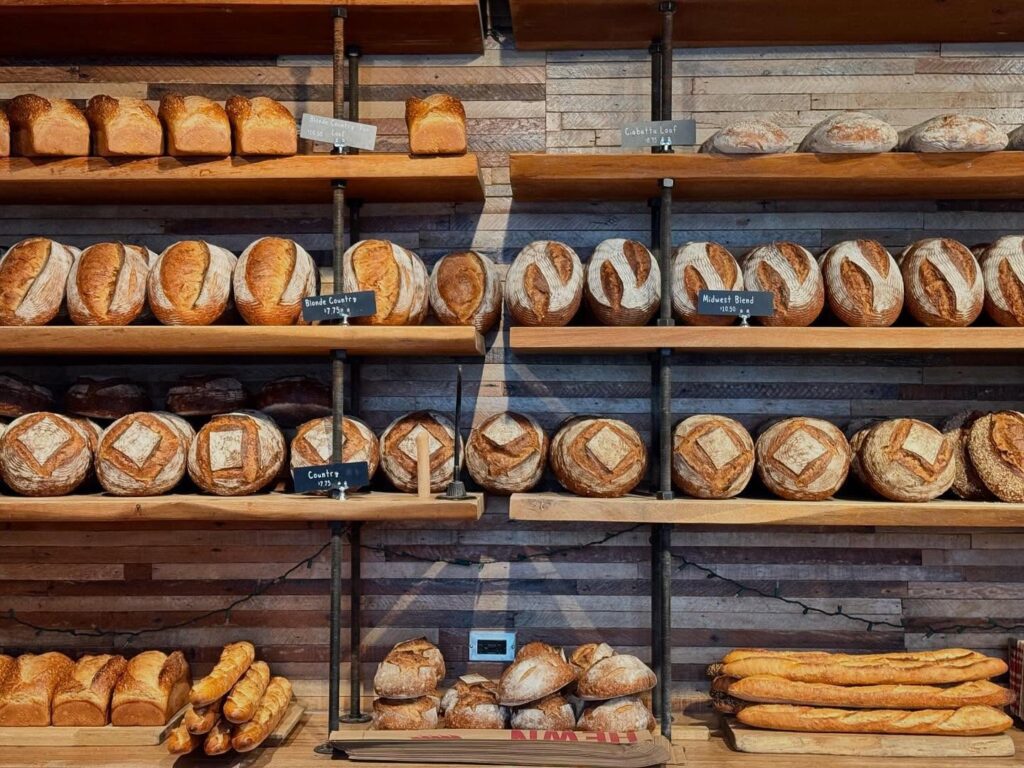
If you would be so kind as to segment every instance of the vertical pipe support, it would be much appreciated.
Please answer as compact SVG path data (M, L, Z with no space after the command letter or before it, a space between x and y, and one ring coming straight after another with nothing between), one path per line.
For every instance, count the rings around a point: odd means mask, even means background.
M345 56L348 62L348 120L358 123L360 110L359 75L359 67L361 55L361 49L357 46L348 46L345 50ZM346 150L351 154L358 154L358 148L351 147Z

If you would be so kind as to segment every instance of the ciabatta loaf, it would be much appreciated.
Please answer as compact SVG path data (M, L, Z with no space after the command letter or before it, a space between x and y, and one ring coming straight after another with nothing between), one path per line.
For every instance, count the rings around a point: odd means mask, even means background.
M762 118L746 118L734 122L716 132L702 144L699 151L703 153L731 155L768 154L785 153L791 148L792 142L784 130L773 122Z
M899 137L897 131L885 121L864 112L842 112L831 116L813 127L800 144L797 151L828 154L846 154L879 153L891 151L897 144Z
M14 154L26 157L60 156L67 157L80 157L89 155L90 141L89 124L79 108L67 99L49 99L33 94L16 96L7 105L6 109L11 131L11 143Z
M57 726L103 726L109 723L110 702L114 689L127 667L127 660L121 655L86 655L77 661L71 673L56 690L52 703L52 725Z
M60 653L51 652L37 655L27 654L19 656L0 685L0 726L47 726L51 724L51 705L55 692L72 672L74 664L68 657Z
M935 117L902 131L900 135L899 149L903 151L930 153L961 152L990 152L1005 150L1010 139L1006 132L984 118L960 114L948 114Z
M883 709L869 710L854 710L770 704L760 704L740 709L736 718L746 725L775 730L827 733L873 733L890 734L980 736L1002 733L1010 728L1013 722L1009 716L994 708L982 706L968 706L953 710L920 710L914 711Z
M105 157L129 156L150 157L163 155L163 126L153 109L142 99L96 95L89 100L85 114L92 130L95 155Z
M116 726L162 726L187 703L191 679L189 666L180 650L167 655L155 650L143 652L132 658L115 688L111 706L111 723Z

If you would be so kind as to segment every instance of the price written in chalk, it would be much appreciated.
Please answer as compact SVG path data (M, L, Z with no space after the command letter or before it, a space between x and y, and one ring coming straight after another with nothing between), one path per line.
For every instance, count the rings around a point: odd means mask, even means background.
M322 295L303 299L302 317L307 322L345 319L355 317L363 317L372 316L377 313L376 302L376 296L374 291L360 291L354 292Z
M692 145L696 143L695 121L691 119L684 120L658 121L645 121L630 123L623 126L620 132L622 147L677 146Z
M764 291L743 291L703 290L698 293L698 314L705 315L747 317L769 317L774 314L773 293Z
M367 462L349 462L343 463L296 468L292 470L295 492L300 494L307 493L324 492L334 490L346 490L369 485L369 471Z
M367 150L374 150L377 130L376 126L304 113L301 118L300 129L300 137L304 139L329 143L337 147L351 147Z

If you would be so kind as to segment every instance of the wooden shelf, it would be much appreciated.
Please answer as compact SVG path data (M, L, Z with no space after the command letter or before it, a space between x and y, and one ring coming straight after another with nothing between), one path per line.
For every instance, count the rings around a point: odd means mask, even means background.
M484 504L483 495L476 495L464 501L448 501L435 497L420 499L414 494L374 492L367 494L353 494L343 502L328 498L279 493L234 497L223 497L194 494L177 494L149 497L118 497L102 494L31 498L0 495L0 523L27 522L79 523L149 521L205 521L216 522L249 521L278 522L440 520L475 520L480 518Z
M744 326L710 327L677 326L669 327L511 327L509 349L521 354L584 354L645 353L664 348L685 352L892 352L949 352L1009 350L1024 350L1024 328L987 327L949 328L907 327L875 328L825 327L792 328Z
M1015 0L878 0L850 3L832 0L679 0L675 19L674 42L680 46L748 46L1017 41L1024 37L1024 6ZM661 35L661 19L656 0L510 0L516 47L527 50L594 49L644 49Z
M153 356L192 355L276 355L299 356L326 355L335 349L342 349L352 354L370 356L447 356L484 354L483 338L470 326L221 326L137 326L115 327L44 326L34 327L0 327L0 355L130 355Z
M662 177L675 179L674 198L681 200L843 199L1024 199L1024 152L1005 152L977 154L937 154L891 153L872 155L823 155L795 153L762 156L726 157L691 153L661 154L511 154L510 171L514 199L525 201L560 200L644 200L658 196L658 182Z
M333 7L346 7L345 44L358 46L364 54L433 54L480 53L484 48L479 0L0 0L0 38L5 56L193 56L220 57L331 54L333 47Z
M332 181L338 179L347 181L346 195L370 202L462 202L483 200L483 186L475 154L447 157L413 157L408 155L363 153L358 155L301 155L279 158L176 158L166 157L116 160L94 157L55 159L21 157L0 159L0 202L7 203L239 203L326 203L332 200Z
M512 494L509 507L511 520L566 522L639 523L714 526L869 526L935 528L963 527L968 528L1024 528L1024 504L938 500L925 503L899 503L880 500L829 500L817 502L798 502L775 499L757 499L703 500L681 497L666 502L641 496L607 499L587 498L558 493Z

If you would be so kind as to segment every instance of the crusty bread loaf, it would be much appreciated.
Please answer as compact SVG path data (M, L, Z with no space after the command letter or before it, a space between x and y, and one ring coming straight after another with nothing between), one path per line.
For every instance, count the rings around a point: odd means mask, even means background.
M305 423L299 426L291 443L290 458L290 469L328 464L332 462L333 434L333 419L329 415ZM342 462L367 462L369 477L372 479L380 463L380 441L364 421L347 415L343 419L343 441Z
M196 750L203 741L203 736L191 734L187 729L183 721L170 732L165 743L169 753L173 755L179 755L188 754Z
M224 699L220 699L208 705L200 706L188 705L184 714L182 721L189 733L195 735L204 735L210 732L221 718Z
M36 411L44 411L54 409L54 398L51 390L41 385L23 378L14 374L0 373L0 418L15 418Z
M283 428L292 428L313 419L329 415L332 411L331 387L319 379L308 376L289 376L270 381L263 385L255 396L255 408L269 416Z
M219 319L228 307L231 296L232 276L237 260L231 252L203 241L192 240L176 242L161 253L150 269L147 287L147 295L150 308L159 322L166 325L208 325Z
M443 658L438 648L423 637L396 644L378 666L374 679L374 690L377 695L391 700L402 700L419 698L433 693L445 675L445 666Z
M1024 325L1024 235L1007 235L999 238L985 249L979 261L985 288L985 309L990 318L999 325L1016 327Z
M487 491L499 494L519 493L529 491L539 482L546 466L549 440L541 427L531 416L512 412L503 412L489 417L472 429L466 447L466 465L474 481Z
M724 656L720 665L712 664L707 669L716 671L714 676L725 674L725 665L744 660L770 661L779 659L792 660L843 661L847 659L854 659L859 663L878 663L901 662L925 664L932 664L948 662L961 662L965 660L984 660L989 658L978 652L960 648L945 648L927 651L902 651L867 654L834 653L825 651L807 651L777 650L758 648L741 648L732 650ZM756 674L777 674L771 671Z
M528 245L518 253L506 275L505 296L509 310L516 323L527 326L563 326L569 323L578 310L582 299L585 276L584 269L575 251L563 243L552 241L536 241Z
M90 135L89 124L79 108L67 99L49 99L32 94L18 96L8 102L6 110L10 125L12 154L28 157L79 157L88 155L90 148Z
M971 425L967 440L967 445L971 464L988 490L1003 502L1024 502L1024 413L1016 411L1001 411L983 416Z
M626 696L634 696L653 689L657 684L657 677L653 671L637 657L625 654L615 654L592 663L580 676L577 685L577 695L584 701L604 700Z
M861 466L870 487L886 498L896 501L913 502L927 501L942 495L951 487L955 474L952 441L932 426L914 419L894 419L879 424L872 428L861 448Z
M147 281L151 252L144 247L111 242L93 245L83 250L73 262L67 281L67 305L70 318L77 325L128 325L140 317L145 305Z
M275 729L288 709L292 698L292 685L287 678L278 676L272 678L251 720L235 727L231 742L234 749L242 753L250 751L260 745Z
M17 663L17 658L1 653L0 654L0 687L1 689L7 676L15 667Z
M574 709L564 696L558 693L552 693L539 700L530 702L511 711L510 728L522 730L567 731L575 730L576 722Z
M217 720L211 730L207 733L203 742L203 750L206 755L211 756L223 754L232 749L232 741L234 734L234 726L222 717Z
M255 649L252 643L244 641L227 644L223 649L217 663L207 676L195 682L189 693L189 700L193 706L206 706L226 696L235 684L247 671L255 659Z
M51 708L53 726L92 726L101 727L109 723L110 701L116 684L127 668L127 660L121 655L85 655L76 662L70 674L63 680L54 693Z
M352 245L343 255L344 271L344 291L349 292L370 290L375 292L377 313L372 316L353 319L357 324L382 325L420 325L425 318L429 307L427 292L428 276L423 262L415 253L396 244L385 240L363 240Z
M968 440L971 426L977 418L973 418L964 425L945 429L943 434L951 443L953 448L954 478L950 489L960 498L967 500L981 501L990 500L994 498L975 468L968 449Z
M163 127L157 115L145 101L136 98L95 95L89 101L84 114L92 130L94 154L103 157L133 156L138 157L152 157L163 155Z
M838 243L827 250L821 260L821 264L827 301L833 313L846 325L857 327L888 327L897 321L903 308L904 296L903 279L898 265L889 252L875 240L852 240Z
M60 496L73 492L87 476L91 468L93 457L88 433L68 418L51 412L37 412L20 417L11 422L0 438L0 472L5 483L16 493L28 496Z
M441 704L441 711L445 716L445 726L450 729L503 729L507 727L509 710L498 703L497 686L495 682L478 676L460 678L446 694Z
M98 480L106 491L116 496L153 496L168 492L178 485L185 473L187 457L193 434L185 421L187 431L169 414L137 412L118 419L105 430L100 440L95 457L95 469Z
M899 138L896 129L884 121L872 115L861 112L842 112L830 116L816 125L807 134L796 151L827 154L856 154L889 152L897 145Z
M880 685L846 686L797 682L776 676L758 675L732 681L728 687L728 695L750 702L788 704L856 709L953 709L970 705L1005 707L1013 698L1013 691L986 680L972 681L948 687L921 685Z
M111 723L116 726L162 726L187 703L191 677L188 664L180 650L167 655L154 650L140 653L129 661L126 670L115 687L111 711Z
M551 443L549 460L553 471L560 484L571 492L582 496L603 497L617 497L626 495L635 488L644 477L647 466L647 449L636 430L621 420L606 418L578 417L567 421L556 434Z
M9 670L5 678L0 681L0 726L47 726L51 724L51 703L56 691L72 672L74 664L68 657L60 653L51 652L37 655L27 653L18 657L13 665L8 664Z
M391 700L379 698L373 702L372 721L372 728L376 730L430 730L438 727L438 698L433 695L426 695L418 698L405 700Z
M66 283L74 260L78 255L77 249L57 243L49 239L36 237L23 240L13 245L0 258L0 285L3 289L0 293L0 326L44 325L56 317L64 300Z
M245 322L251 325L289 325L302 324L302 300L316 294L317 268L311 256L297 243L289 239L274 237L264 237L250 244L240 256L234 270L232 285L237 308Z
M953 710L851 710L831 708L805 707L782 704L760 704L744 708L738 712L737 719L745 725L776 730L827 733L866 733L930 735L981 736L1001 733L1009 729L1013 722L1009 716L992 707L968 706Z
M260 702L269 684L271 678L269 665L262 661L254 661L241 679L236 682L223 702L223 716L227 722L237 724L247 722L253 718Z
M600 324L614 326L643 326L652 318L660 306L661 271L651 252L641 242L615 237L599 243L587 265L584 287L588 305Z
M498 697L501 704L507 706L520 706L529 702L538 702L548 696L555 693L576 680L576 669L567 661L563 650L543 643L530 643L520 649L511 665L505 669L498 683ZM538 708L549 713L558 709L557 704ZM522 709L513 714L513 727L529 727L515 725L516 714L522 713Z
M122 377L106 377L98 378L83 376L75 380L65 393L64 400L64 409L67 414L102 420L115 420L131 413L150 410L153 404L144 389L138 384Z
M472 325L479 333L487 333L500 318L503 292L501 280L494 262L489 258L475 251L460 251L445 255L436 263L430 275L428 293L429 302L435 316L444 325Z
M577 671L577 678L581 677L590 667L603 659L616 655L616 653L612 647L605 643L589 643L577 647L569 657L569 661Z
M735 317L703 315L698 313L698 296L701 290L744 290L743 275L735 258L725 247L713 242L687 242L677 249L672 261L672 291L673 313L678 320L688 325L729 325L735 322Z
M233 377L214 375L190 375L182 378L168 390L166 399L167 409L175 414L186 417L209 416L232 411L243 410L249 405L249 397L242 383Z
M237 95L229 98L226 103L226 111L231 124L235 154L241 156L285 156L297 154L297 132L295 118L284 106L274 99L258 96L251 99Z
M787 242L778 242L756 247L746 254L742 262L743 281L747 290L772 292L774 315L757 319L761 324L769 326L808 326L820 315L825 300L823 280L818 263L808 250L796 244Z
M657 723L649 707L638 696L626 696L588 705L584 708L577 725L578 730L594 732L608 732L651 731L655 730Z
M798 417L780 421L759 436L755 448L758 474L765 486L773 493L784 499L812 501L827 499L841 488L849 471L851 452L849 444L841 430L825 420Z
M940 327L969 326L980 314L984 305L984 283L980 267L970 250L959 242L946 238L928 238L914 243L905 250L900 263L904 283L907 310L923 325Z
M227 114L221 105L205 97L193 95L187 96L170 92L161 99L158 115L165 128L167 154L171 156L229 156L232 151L231 129Z
M284 462L286 447L282 433L270 418L259 412L247 411L217 415L201 428L190 447L187 466L190 477L203 490L218 495L245 495L255 493L266 487L278 474Z
M1006 149L1009 139L1006 133L988 120L974 116L959 114L947 114L932 118L900 132L899 147L900 151L931 153L960 152L985 152L1000 151Z
M695 415L681 421L675 428L673 440L672 469L673 482L689 496L708 499L732 498L744 490L751 478L754 468L754 443L748 431L739 422L727 417L714 415Z
M380 441L381 467L394 486L401 491L414 493L417 489L417 436L424 431L427 435L431 493L439 493L454 479L455 469L454 463L455 431L453 424L445 415L432 411L416 411L396 418L382 433ZM460 450L460 471L464 462L464 451Z
M792 147L792 142L784 130L773 122L762 118L745 118L736 121L717 131L702 144L699 151L703 153L732 155L737 154L773 154L786 152Z
M463 154L467 149L466 115L461 100L447 94L438 93L421 100L414 97L406 100L405 117L409 135L410 153L414 155Z

